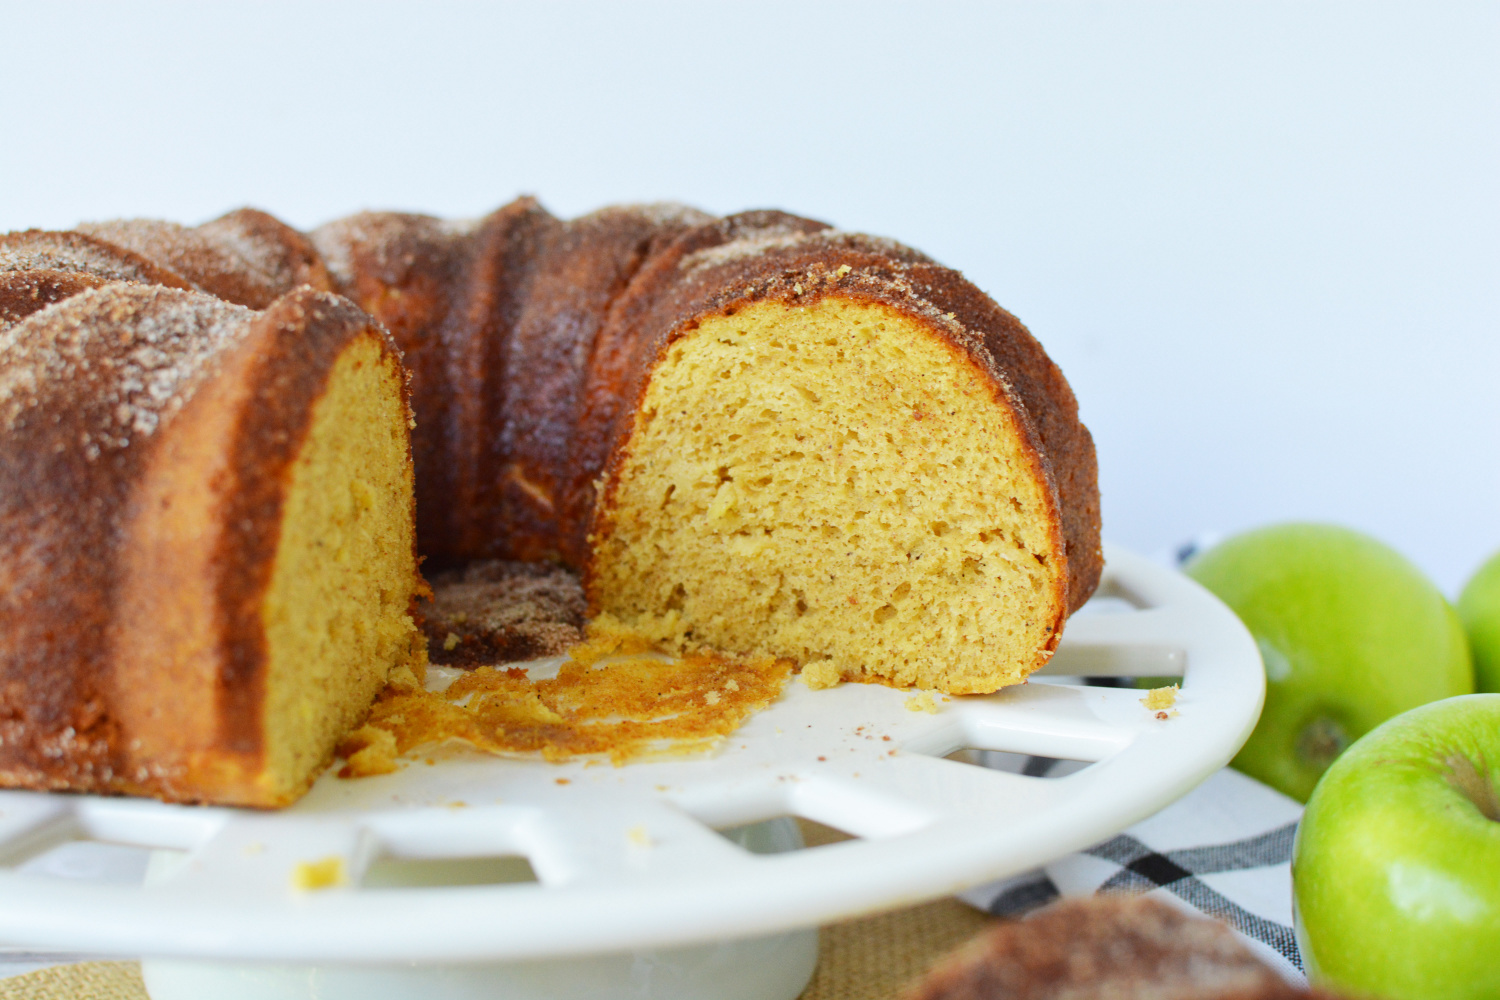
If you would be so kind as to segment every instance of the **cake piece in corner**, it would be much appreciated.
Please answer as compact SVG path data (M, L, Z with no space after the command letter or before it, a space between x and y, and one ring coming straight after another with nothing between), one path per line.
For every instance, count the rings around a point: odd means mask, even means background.
M410 423L405 371L389 334L345 300L305 288L282 296L259 313L200 293L145 284L107 283L39 309L0 331L0 786L139 794L175 801L279 807L298 798L332 758L337 742L363 719L392 669L425 665L425 646L409 612L421 585L415 553Z
M1223 923L1148 897L1100 896L1059 901L1019 920L1003 920L945 958L903 995L905 1000L1339 1000L1334 995L1286 982Z

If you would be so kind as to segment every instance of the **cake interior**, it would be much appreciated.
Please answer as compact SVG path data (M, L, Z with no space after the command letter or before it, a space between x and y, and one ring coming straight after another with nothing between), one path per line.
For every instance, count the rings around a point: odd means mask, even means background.
M963 693L987 692L1022 679L1046 658L1065 594L1061 538L1054 532L1051 494L1010 413L968 356L924 323L879 304L830 295L807 307L768 300L706 321L671 345L651 376L619 473L611 518L601 524L593 581L596 609L675 648L709 646L731 652L793 657L810 679L881 680Z
M291 473L271 582L262 609L268 652L264 714L265 777L277 797L289 801L309 785L317 770L332 758L337 741L362 720L394 664L410 663L423 641L409 614L409 602L418 585L411 511L413 484L401 367L373 333L355 339L337 358Z

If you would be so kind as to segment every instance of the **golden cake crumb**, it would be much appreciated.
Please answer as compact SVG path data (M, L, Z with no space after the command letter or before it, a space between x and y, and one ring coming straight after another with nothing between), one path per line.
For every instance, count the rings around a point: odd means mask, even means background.
M340 777L364 777L390 773L397 771L397 740L391 731L367 724L346 737L338 748L338 753L346 759L346 763L339 773Z
M1179 687L1176 683L1166 686L1152 689L1139 701L1150 711L1160 711L1171 708L1175 705Z
M591 666L607 656L648 653L654 649L652 638L638 630L626 626L611 614L605 613L596 617L588 623L585 641L570 648L566 654L572 661L582 666Z
M937 714L939 710L938 706L931 692L923 692L906 699L904 705L908 711L917 712L924 712L930 714Z
M833 669L846 680L955 693L987 693L1022 681L1052 655L1066 597L1066 560L1050 523L1051 487L1030 473L1036 456L996 403L993 385L980 366L957 365L951 343L931 335L940 313L916 323L883 305L830 296L801 304L765 301L703 319L664 353L641 397L635 428L597 525L591 587L598 606L674 651L707 647L795 658L810 686ZM798 295L830 271L819 270L792 287ZM858 378L837 376L857 357Z
M343 860L340 856L330 856L320 860L300 863L293 869L292 878L293 887L301 891L316 891L346 885L348 881Z
M417 689L422 687L425 682L426 664L419 659L411 663L399 665L392 670L387 681L387 686L397 689Z
M835 687L841 682L841 674L835 665L830 660L819 660L805 666L801 672L802 680L807 687L813 690L820 690Z

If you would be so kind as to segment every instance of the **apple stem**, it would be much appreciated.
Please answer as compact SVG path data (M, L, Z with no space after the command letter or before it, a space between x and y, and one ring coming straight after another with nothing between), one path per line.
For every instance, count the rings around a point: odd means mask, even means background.
M1488 768L1478 768L1471 759L1461 754L1452 754L1445 760L1450 770L1448 778L1451 785L1472 802L1485 817L1493 821L1500 822L1500 794L1487 776Z
M1346 730L1339 722L1327 716L1319 716L1307 724L1300 733L1298 741L1298 752L1304 761L1320 773L1328 767L1348 746L1350 742Z

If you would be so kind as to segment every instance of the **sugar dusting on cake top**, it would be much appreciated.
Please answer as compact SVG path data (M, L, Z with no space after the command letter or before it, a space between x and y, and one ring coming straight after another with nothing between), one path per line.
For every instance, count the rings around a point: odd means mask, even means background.
M31 230L0 236L0 271L9 272L16 271L49 270L90 274L110 280L165 284L181 288L193 287L179 276L132 253L82 234Z
M103 450L129 448L133 436L151 436L162 420L182 409L228 345L245 332L253 311L202 294L124 283L85 292L45 309L0 333L0 427L10 434L27 425L29 413L67 413L48 434L56 447L81 447L90 461Z
M614 210L626 212L639 216L654 226L678 226L685 227L703 225L714 221L715 217L693 207L677 202L669 201L619 205Z
M931 263L925 255L889 238L835 229L827 229L810 233L788 222L758 229L745 236L720 245L699 250L683 258L678 266L684 271L692 272L720 266L786 249L808 247L834 247L887 256L904 263Z
M407 213L367 211L326 224L312 231L308 236L335 281L348 290L357 275L354 253L372 253L380 269L394 269L414 263L417 248L468 239L483 221L474 219L444 220L431 216Z

